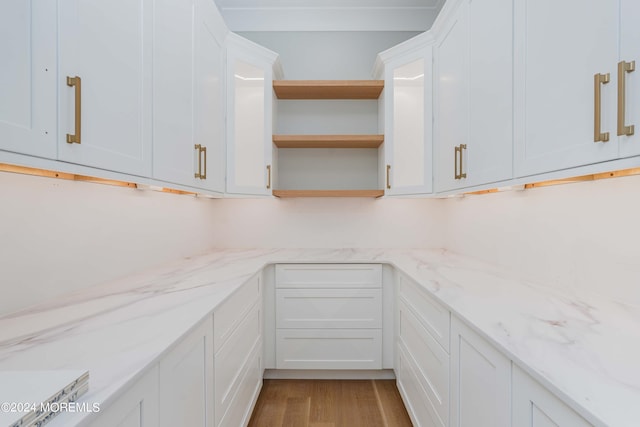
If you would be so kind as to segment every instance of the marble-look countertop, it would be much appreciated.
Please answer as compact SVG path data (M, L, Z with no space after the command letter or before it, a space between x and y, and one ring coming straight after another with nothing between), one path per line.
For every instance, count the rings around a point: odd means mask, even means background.
M640 426L640 309L589 295L568 295L520 279L512 272L442 250L354 249L257 249L253 250L216 250L113 282L79 291L21 311L0 317L0 370L84 369L90 371L90 390L80 401L99 404L103 410L130 384L137 380L176 342L243 283L267 264L287 262L389 263L422 285L457 315L543 384L565 399L567 403L596 426L635 427ZM82 425L92 420L94 413L66 413L54 418L50 426Z

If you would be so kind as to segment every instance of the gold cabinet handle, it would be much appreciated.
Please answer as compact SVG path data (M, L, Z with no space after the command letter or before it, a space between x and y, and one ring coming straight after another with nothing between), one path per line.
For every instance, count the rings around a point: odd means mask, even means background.
M454 179L457 180L461 178L459 173L458 172L458 156L461 151L461 150L460 146L455 146L454 149Z
M466 180L467 176L467 172L463 172L463 150L465 150L467 149L467 145L466 144L462 144L461 143L459 153L460 151L460 171L459 175L460 179L465 178Z
M605 142L609 141L609 132L601 133L601 108L602 104L601 95L601 86L610 82L610 73L602 74L599 73L594 75L594 142Z
M75 87L75 134L66 134L66 139L67 143L81 143L81 78L77 76L73 77L67 76L67 86L71 87Z
M198 172L195 173L195 178L202 178L202 148L201 144L194 144L194 149L198 151Z
M207 178L207 150L206 146L202 146L200 150L200 154L204 154L204 171L203 175L202 173L200 178L204 180L208 179Z
M267 189L271 189L271 165L267 165L266 167L267 171L267 183L266 187Z
M629 136L634 134L634 125L625 126L626 106L626 74L635 71L635 61L628 62L622 61L618 63L618 106L617 129L617 135L620 136L624 135Z
M390 179L390 175L391 165L386 165L386 187L387 189L391 189Z

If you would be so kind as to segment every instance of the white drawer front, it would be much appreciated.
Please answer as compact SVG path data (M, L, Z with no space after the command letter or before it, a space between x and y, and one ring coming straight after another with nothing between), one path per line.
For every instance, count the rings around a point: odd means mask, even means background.
M232 332L248 311L261 297L261 289L260 276L256 275L238 289L234 294L219 307L214 311L214 352L217 352L227 339Z
M276 368L281 369L382 369L381 329L331 329L327 330L305 329L281 329L276 332L277 349L276 354Z
M448 425L449 403L449 373L450 361L449 356L444 350L426 330L412 312L400 300L399 305L399 333L400 347L404 346L408 358L411 358L416 372L417 378L443 423Z
M382 289L276 289L276 328L283 328L367 328L374 329L382 327Z
M215 417L218 422L231 403L238 389L242 386L241 382L246 363L251 354L252 349L258 344L262 342L260 339L260 320L261 312L256 304L254 308L233 333L225 344L214 357L215 387Z
M426 290L420 289L419 285L414 282L402 274L399 274L398 281L398 290L400 299L406 303L408 307L412 309L414 313L426 329L445 350L449 353L450 329L450 312L444 306L428 295Z
M379 264L280 264L276 266L276 288L380 288L382 285L382 266Z

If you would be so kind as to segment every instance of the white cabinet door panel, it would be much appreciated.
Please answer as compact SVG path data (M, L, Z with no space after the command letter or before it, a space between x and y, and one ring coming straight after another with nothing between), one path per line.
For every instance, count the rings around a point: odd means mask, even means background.
M59 35L60 39L58 88L59 96L59 119L58 154L59 160L136 175L151 176L152 110L152 0L146 0L60 0L59 5ZM82 79L81 120L81 144L67 143L66 135L75 133L75 88L67 85L67 76L78 76Z
M640 20L640 2L633 0L621 0L621 5L620 52L620 56L619 60L627 62L636 61L636 71L630 73L626 73L625 77L626 81L625 101L626 113L624 123L625 126L634 125L634 134L629 136L625 135L619 137L620 157L626 157L636 155L640 155L640 68L640 42L640 25L637 24Z
M276 289L276 328L382 328L382 289Z
M57 134L57 104L56 100L57 70L57 3L46 0L4 0L0 6L0 57L4 59L0 71L0 149L25 154L55 159L57 154L56 138Z

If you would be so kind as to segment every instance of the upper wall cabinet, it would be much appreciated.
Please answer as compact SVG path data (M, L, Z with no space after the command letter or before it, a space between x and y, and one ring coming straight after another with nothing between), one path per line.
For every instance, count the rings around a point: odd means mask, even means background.
M274 179L272 131L273 127L274 97L272 86L274 71L278 74L278 58L276 54L231 32L226 39L227 86L227 192L236 194L257 195L271 195Z
M157 0L154 9L154 105L153 172L154 178L183 185L224 192L225 161L224 157L223 52L222 44L227 31L212 0L183 0L177 1Z
M57 48L56 37L57 29L55 17L57 13L56 2L31 0L4 0L0 6L0 57L4 58L0 71L0 149L25 154L49 158L56 158L56 80Z
M638 57L637 36L638 4L632 0L624 1L626 14L622 14L625 36L629 36L629 40L621 40L628 58L619 58L618 49L620 10L620 0L571 0L560 2L549 0L517 0L515 10L515 83L516 121L515 170L517 176L524 176L610 160L618 157L617 115L625 112L617 106L618 90L624 79L628 79L632 91L638 94L637 73L617 72L619 60L632 61ZM621 140L628 155L633 151L631 138L622 133ZM631 116L634 108L628 111L624 120L628 121Z
M440 192L505 180L512 177L513 117L513 38L513 0L462 0L455 10L444 10L450 15L436 31L437 37L435 52L435 98L434 104L435 132L434 163L436 191ZM456 7L453 1L450 7Z
M385 84L385 94L380 100L381 133L385 134L383 172L386 195L425 194L432 192L432 77L432 40L429 35L423 34L380 54L378 58L379 74L384 74Z
M59 5L59 70L58 83L59 103L58 158L63 161L142 176L151 176L152 112L152 44L153 29L152 0L60 0Z

